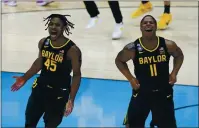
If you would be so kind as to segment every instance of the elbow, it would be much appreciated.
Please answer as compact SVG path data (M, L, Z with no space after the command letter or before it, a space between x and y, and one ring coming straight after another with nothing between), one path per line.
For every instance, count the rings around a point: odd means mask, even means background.
M115 59L115 64L116 66L120 71L124 66L125 68L126 62L124 62L119 59Z

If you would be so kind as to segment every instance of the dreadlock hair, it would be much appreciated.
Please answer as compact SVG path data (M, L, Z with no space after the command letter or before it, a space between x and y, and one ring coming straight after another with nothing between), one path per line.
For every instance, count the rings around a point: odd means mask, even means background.
M54 18L58 18L63 22L64 26L66 26L65 30L64 30L67 35L72 34L70 31L70 28L74 28L74 24L72 22L68 21L68 18L67 20L66 16L70 16L71 15L66 15L56 14L52 14L46 18L44 18L44 21L48 20L47 21L45 25L46 27L47 25L47 28L45 30L49 29L48 28L48 25L51 19Z
M140 23L141 24L146 17L151 17L154 21L157 26L157 22L155 18L151 15L145 15L142 19Z

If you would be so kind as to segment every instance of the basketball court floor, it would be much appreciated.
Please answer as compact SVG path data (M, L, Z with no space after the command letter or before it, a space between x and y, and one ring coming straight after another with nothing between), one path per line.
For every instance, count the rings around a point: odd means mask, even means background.
M122 123L127 110L128 105L131 95L131 89L130 85L116 67L114 61L117 54L125 45L133 41L141 35L139 28L139 23L141 18L135 19L130 18L131 12L135 10L140 2L120 2L122 12L124 20L124 32L123 37L119 40L112 40L111 35L114 28L114 20L111 11L106 2L97 2L100 12L100 22L95 28L89 29L85 29L89 19L89 17L82 2L62 2L53 3L47 7L37 7L34 2L19 2L17 7L9 7L2 4L2 42L1 61L2 67L1 78L2 113L1 120L2 127L24 127L24 113L27 101L30 94L33 81L36 76L30 79L22 89L13 93L10 88L15 81L11 76L20 75L28 70L32 63L36 58L38 54L38 50L37 46L40 39L49 35L45 28L45 22L43 22L43 18L48 16L53 13L68 14L72 16L68 18L75 24L75 29L71 31L73 34L69 37L81 48L83 56L82 73L83 76L80 89L77 96L73 113L68 117L63 119L60 127L122 127ZM198 2L173 2L171 10L174 19L167 30L157 32L158 35L175 41L183 50L185 57L184 63L178 75L178 80L174 89L174 97L177 123L179 127L199 127L198 118ZM153 2L155 7L151 13L157 20L163 11L162 2ZM44 127L43 119L42 118L37 127ZM133 74L133 67L132 62L128 62L129 66ZM151 114L147 119L146 126L148 126L151 119ZM172 60L171 62L171 70L172 68Z

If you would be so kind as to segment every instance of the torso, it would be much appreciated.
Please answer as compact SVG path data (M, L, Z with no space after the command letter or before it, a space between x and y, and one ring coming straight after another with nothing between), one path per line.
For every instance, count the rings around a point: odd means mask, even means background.
M133 61L135 66L135 74L140 83L142 88L145 89L159 89L168 86L169 78L169 64L170 56L167 49L165 39L161 37L158 37L158 41L157 46L153 49L147 49L142 43L140 38L135 41L135 57Z
M67 53L70 48L74 45L75 45L72 41L68 39L62 46L57 47L53 46L52 42L51 42L50 38L47 38L44 42L44 43L41 49L42 54L43 64L41 72L39 79L39 82L46 84L49 84L50 86L61 87L66 85L70 85L70 78L71 80L70 74L72 70L72 67L70 59L67 57Z

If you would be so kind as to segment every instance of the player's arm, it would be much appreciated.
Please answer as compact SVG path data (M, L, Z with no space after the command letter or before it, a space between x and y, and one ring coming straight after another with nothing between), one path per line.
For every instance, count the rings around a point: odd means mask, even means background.
M182 51L180 47L178 47L176 43L170 40L166 40L166 43L169 54L171 54L174 58L173 65L173 69L171 73L172 74L177 75L179 71L184 60L184 56Z
M76 46L72 46L68 52L68 57L71 59L73 74L71 88L70 96L70 100L73 102L74 102L76 95L77 92L79 88L81 80L81 71L82 57L80 49Z
M44 42L45 38L44 38L40 40L38 46L39 50L39 54L37 59L35 60L30 68L22 77L22 78L26 81L29 79L41 70L42 66L42 61L41 48Z
M130 59L134 59L135 53L135 48L134 43L130 43L126 45L118 54L115 60L115 63L120 72L130 81L135 78L130 72L130 71L127 65L127 61L132 60Z

